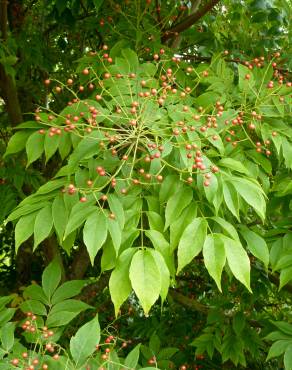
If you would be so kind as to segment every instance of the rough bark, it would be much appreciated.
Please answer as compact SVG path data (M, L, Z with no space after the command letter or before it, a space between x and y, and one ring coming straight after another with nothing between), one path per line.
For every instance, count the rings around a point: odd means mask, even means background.
M190 298L172 289L172 290L169 291L169 295L172 297L175 302L179 304L192 311L196 311L201 313L205 315L209 313L207 312L213 307L207 306L205 305L192 298ZM260 328L263 326L256 320L249 319L248 322L251 327ZM232 317L232 315L226 314L226 317Z
M62 280L63 282L66 278L66 274L64 266L63 261L58 244L55 236L53 235L47 239L41 244L43 244L43 248L45 264L48 265L52 260L56 259L59 263L61 267L62 273Z
M70 271L71 270L69 275L70 279L81 279L85 276L86 271L90 264L90 261L88 253L86 248L85 245L81 245L74 255L73 257L73 261L70 267Z
M28 241L27 241L21 245L15 258L16 278L16 285L18 286L22 286L29 285L31 282L32 277L31 272L32 272L31 268L32 258L32 252L31 243L29 239Z
M179 36L176 36L171 45L172 49L178 49L180 45L182 40L182 36L181 35L177 35ZM201 2L201 0L194 0L192 4L192 5L190 12L190 16L191 15L197 12Z
M7 73L2 65L0 65L0 93L5 103L6 108L11 126L15 126L21 122L22 122L22 115L19 101L17 92L17 88L13 77L8 74ZM7 8L8 4L7 0L1 0L0 5L0 21L1 37L1 41L5 44L7 40L8 34L8 25Z
M169 293L173 300L178 303L191 310L202 312L202 313L207 314L209 307L202 304L196 300L188 297L174 290L170 290Z
M196 12L183 19L181 22L167 30L165 32L162 38L163 43L164 42L166 41L170 38L172 38L185 30L189 28L194 24L206 14L216 5L218 4L220 0L211 0L211 1L207 3Z
M81 293L78 295L77 299L79 299L85 302L89 303L96 300L96 296L104 290L108 285L110 274L108 273L104 273L98 280L89 285L85 286ZM109 300L105 302L106 306L109 304L110 300Z

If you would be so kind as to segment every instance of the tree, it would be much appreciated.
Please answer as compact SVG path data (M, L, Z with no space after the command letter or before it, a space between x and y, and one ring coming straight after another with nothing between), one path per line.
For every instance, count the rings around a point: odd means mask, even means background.
M291 96L291 1L228 1L223 4L218 1L167 2L149 1L49 1L1 3L1 46L0 93L3 99L3 160L1 188L4 256L9 257L16 268L16 277L11 285L12 270L5 272L12 291L22 284L29 285L14 301L11 308L5 309L13 297L2 297L3 320L0 319L4 368L29 366L81 368L181 368L291 368L292 327L288 320L291 289L291 171L292 165ZM15 324L12 318L17 307L28 316L19 318L27 345L34 343L28 353L14 338ZM100 314L91 321L89 309L96 309ZM81 328L72 331L74 322ZM55 355L44 354L44 348ZM29 286L32 278L38 283Z

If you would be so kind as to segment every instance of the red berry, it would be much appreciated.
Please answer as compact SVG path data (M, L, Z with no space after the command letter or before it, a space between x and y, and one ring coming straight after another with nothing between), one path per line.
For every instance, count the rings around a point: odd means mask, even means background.
M15 366L17 366L19 363L19 359L15 358L16 359L11 360L11 364Z

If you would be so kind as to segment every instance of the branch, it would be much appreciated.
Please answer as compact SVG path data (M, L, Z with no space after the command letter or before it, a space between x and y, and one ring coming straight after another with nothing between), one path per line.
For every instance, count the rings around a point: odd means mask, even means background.
M274 275L276 274L269 273L268 276L269 281L276 285L277 285L278 288L280 284L280 282L279 275ZM285 284L287 285L283 286L282 290L286 290L287 292L292 293L292 285L290 284Z
M174 300L175 301L185 307L191 310L200 312L207 315L208 311L213 307L201 304L201 303L194 299L189 298L178 292L174 290L170 290L169 293ZM249 318L248 322L251 326L256 328L260 328L263 326L257 321ZM226 317L232 317L231 315L225 314Z
M169 293L174 300L187 308L191 309L192 310L201 312L205 314L207 314L209 307L202 304L196 300L194 299L189 298L182 294L174 290L169 290Z
M0 89L2 97L5 102L7 112L12 126L15 126L21 122L22 122L22 115L18 97L17 90L14 79L6 72L4 67L0 63ZM6 42L8 35L8 25L7 8L8 4L7 0L0 0L0 22L1 38L3 43L7 43Z
M57 241L56 237L53 234L52 236L48 238L43 241L43 249L45 264L48 265L52 260L56 259L60 265L62 273L62 281L65 281L66 277L66 274L64 266L63 261Z
M6 0L1 0L0 5L0 20L1 38L4 40L6 40L8 35L7 34L7 24L8 20L7 13L7 9L8 1Z
M192 3L192 5L190 11L190 15L191 15L197 12L201 2L201 0L194 0ZM182 38L181 35L178 35L173 41L171 48L174 49L178 49L181 43Z
M83 244L81 245L80 245L78 250L74 253L72 263L70 267L70 279L80 279L84 278L84 276L90 264L90 261L88 253L86 248L84 244Z
M162 40L164 42L168 39L189 28L207 13L217 4L218 4L220 0L211 0L210 2L205 4L202 8L193 14L190 15L183 20L178 24L171 28L167 30L163 36Z
M110 274L109 273L105 273L96 281L89 284L83 288L81 292L78 296L77 299L81 300L85 302L89 302L93 300L96 301L96 296L99 296L104 289L108 286L109 278Z
M158 0L155 1L156 11L157 15L158 25L161 25L162 23L162 21L160 11L160 7L158 1Z

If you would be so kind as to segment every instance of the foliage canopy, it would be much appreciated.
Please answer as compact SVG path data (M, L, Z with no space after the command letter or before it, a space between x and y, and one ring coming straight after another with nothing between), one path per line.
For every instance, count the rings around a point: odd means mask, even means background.
M1 150L3 157L0 172L1 221L3 296L0 300L0 369L164 369L292 368L291 282L292 278L291 223L292 118L291 31L292 4L290 0L220 1L105 1L99 0L67 1L15 1L1 4L0 95L3 100L1 115Z

